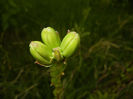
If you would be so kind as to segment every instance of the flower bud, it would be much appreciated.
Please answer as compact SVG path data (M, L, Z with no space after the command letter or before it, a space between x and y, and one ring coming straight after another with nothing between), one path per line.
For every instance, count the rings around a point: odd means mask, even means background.
M61 51L61 48L59 47L55 48L53 48L54 59L58 61L61 61L63 58Z
M41 64L46 65L53 63L52 62L53 57L52 52L52 50L50 49L45 45L39 41L32 41L29 46L30 46L30 52L32 55L37 61L38 62Z
M74 32L69 32L64 38L60 46L60 47L62 51L62 53L64 57L68 57L71 56L77 47L80 41L80 38L78 33Z
M46 28L44 28L41 33L41 36L43 41L48 47L53 49L54 48L59 47L61 42L60 39L58 32L53 29L54 28L48 27Z

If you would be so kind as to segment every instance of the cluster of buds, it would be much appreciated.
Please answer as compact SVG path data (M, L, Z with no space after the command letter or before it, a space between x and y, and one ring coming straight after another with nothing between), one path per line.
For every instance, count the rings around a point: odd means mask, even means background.
M43 43L39 41L32 41L29 46L30 46L30 52L34 58L35 58L37 63L42 65L47 66L52 64L54 60L58 61L58 62L64 59L65 58L67 58L71 56L77 47L80 41L80 38L78 33L74 32L68 32L67 34L62 41L63 42L61 42L58 32L53 29L54 28L48 27L46 28L44 28L41 33L41 36Z

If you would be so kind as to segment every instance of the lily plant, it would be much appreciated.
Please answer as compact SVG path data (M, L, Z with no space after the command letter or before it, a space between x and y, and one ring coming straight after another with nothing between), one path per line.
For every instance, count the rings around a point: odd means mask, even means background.
M59 33L52 28L50 27L46 27L48 28L44 28L41 33L41 36L43 43L39 41L32 41L29 46L30 46L30 52L31 54L35 59L36 60L35 63L39 64L46 67L49 67L50 71L51 81L51 85L53 85L55 87L53 93L55 97L55 99L62 99L63 93L63 87L61 79L64 74L64 71L66 66L66 62L65 60L73 54L80 42L80 38L79 34L74 31L68 32L61 42L59 35Z

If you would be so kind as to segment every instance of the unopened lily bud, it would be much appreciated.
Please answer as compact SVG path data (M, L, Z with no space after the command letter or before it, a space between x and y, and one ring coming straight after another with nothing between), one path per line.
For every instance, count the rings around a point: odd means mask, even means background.
M43 41L48 47L53 49L54 48L59 47L61 42L58 32L53 29L54 28L48 27L46 28L45 28L42 30L41 35Z
M58 47L53 49L54 59L58 61L61 61L63 58L61 51L61 49L62 48Z
M30 46L30 52L32 55L37 61L38 62L41 64L46 65L53 63L52 62L53 57L52 52L52 50L50 49L45 45L39 41L32 41L29 46Z
M62 51L63 56L67 58L67 57L71 56L77 47L80 41L80 38L78 33L74 32L69 32L64 38L60 46L60 47Z

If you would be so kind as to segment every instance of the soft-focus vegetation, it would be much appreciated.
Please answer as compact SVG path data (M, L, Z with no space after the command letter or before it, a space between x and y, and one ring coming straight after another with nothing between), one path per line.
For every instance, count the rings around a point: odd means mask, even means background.
M61 39L65 35L68 29L77 31L81 37L81 42L80 46L72 57L68 59L68 64L65 71L65 75L63 79L64 87L64 99L133 99L133 33L133 0L0 0L0 95L1 99L53 99L53 95L52 93L53 87L50 86L50 78L48 69L35 64L33 58L29 52L29 43L33 40L41 40L40 37L41 30L45 27L49 26L55 28L60 33Z

